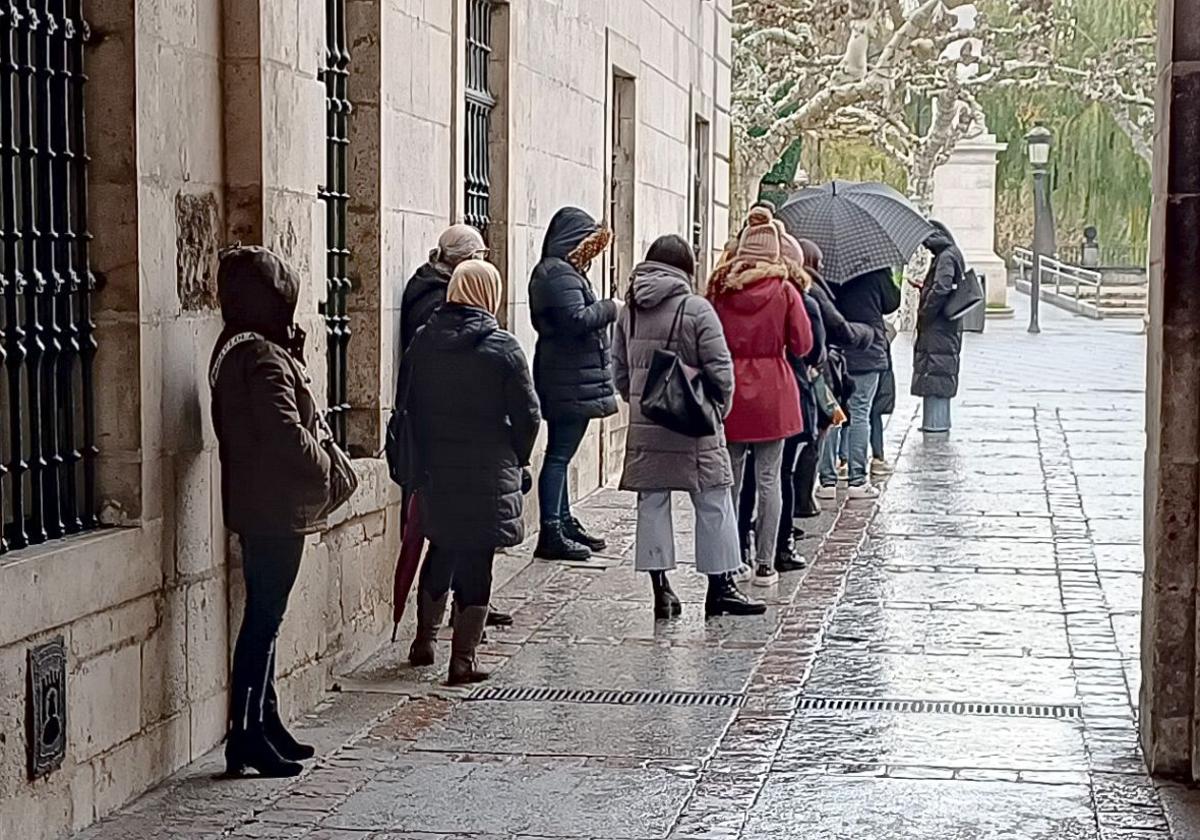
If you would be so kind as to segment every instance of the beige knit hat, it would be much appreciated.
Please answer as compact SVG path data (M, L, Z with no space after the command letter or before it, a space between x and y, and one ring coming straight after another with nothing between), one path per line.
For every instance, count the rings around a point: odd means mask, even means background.
M757 207L750 211L746 227L739 240L736 259L740 261L765 262L776 263L780 261L782 253L780 230L776 225L773 215L770 210L764 207Z
M798 241L788 233L782 223L777 220L775 223L780 232L781 244L781 254L783 258L794 262L803 267L805 263L804 252Z

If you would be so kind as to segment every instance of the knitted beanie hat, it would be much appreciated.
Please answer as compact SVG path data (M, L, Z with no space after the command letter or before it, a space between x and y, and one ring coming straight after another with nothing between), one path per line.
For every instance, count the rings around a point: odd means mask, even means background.
M781 241L781 253L783 258L794 262L803 268L805 264L804 252L798 241L787 232L781 222L776 221L776 224L780 231Z
M745 230L741 234L735 259L742 261L767 262L775 263L779 262L782 252L780 229L776 226L773 215L770 210L764 207L756 207L750 212Z

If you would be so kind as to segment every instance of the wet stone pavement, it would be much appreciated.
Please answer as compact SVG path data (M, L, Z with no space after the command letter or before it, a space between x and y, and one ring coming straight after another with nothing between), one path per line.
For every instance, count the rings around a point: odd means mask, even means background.
M762 618L703 621L704 581L686 568L674 577L686 611L679 622L654 623L648 583L632 572L633 499L615 491L600 492L583 506L583 517L611 535L612 552L585 567L530 562L528 549L509 553L499 563L497 603L515 612L515 627L492 632L485 659L497 673L477 695L449 691L404 665L405 645L389 646L340 684L341 691L301 725L321 746L320 759L306 775L292 782L214 781L219 756L200 763L82 837L109 840L272 838L319 840L566 840L651 840L657 838L864 840L1169 840L1160 793L1145 775L1135 733L1140 599L1143 339L1136 324L1099 324L1049 312L1040 338L1027 337L1019 323L991 323L985 336L969 336L954 434L944 441L923 438L914 400L903 398L887 434L897 471L879 504L843 503L811 523L803 546L813 566L765 593L771 608ZM693 531L686 503L675 512L687 556Z

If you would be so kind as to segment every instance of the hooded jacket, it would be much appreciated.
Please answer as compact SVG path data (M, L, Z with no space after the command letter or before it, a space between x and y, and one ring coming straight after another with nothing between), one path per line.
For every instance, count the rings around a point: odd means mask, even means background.
M808 271L813 281L809 293L819 306L825 331L827 346L839 347L843 350L856 350L865 349L870 346L874 339L874 331L867 325L848 321L838 308L834 292L816 269L808 266Z
M436 311L403 359L397 393L408 395L417 449L425 479L419 493L423 527L431 543L442 549L486 550L518 545L524 539L522 471L529 463L541 421L525 354L514 336L500 328L494 316L476 307L448 304Z
M615 392L612 380L611 344L607 329L616 321L618 309L614 301L597 299L586 277L568 260L574 253L588 250L589 241L601 231L598 223L585 212L576 208L564 208L554 215L548 227L541 259L533 271L529 288L529 300L533 325L538 334L534 362L534 377L543 412L548 420L579 418L591 419L609 416L616 412Z
M418 330L428 322L435 311L445 303L451 275L437 265L429 262L420 267L406 285L404 290L401 307L401 337L402 349L408 349Z
M747 443L778 441L800 434L804 429L798 386L787 354L803 359L813 348L814 337L801 294L794 284L784 279L788 270L781 265L761 264L744 265L734 261L728 268L734 276L729 290L715 298L714 305L722 324L735 366L736 388L733 407L726 421L726 436L730 442Z
M292 269L270 251L257 247L243 247L223 255L218 275L218 291L225 328L213 352L210 375L221 352L233 336L253 332L262 337L234 345L221 361L212 392L212 417L219 444L225 523L230 530L242 536L285 537L315 532L325 525L317 516L330 493L330 458L318 441L318 411L306 382L306 372L285 347L294 333L293 320L299 292L299 278Z
M709 437L695 438L675 433L644 418L639 406L655 349L669 349L686 365L703 373L709 396L721 405L723 415L731 408L734 391L733 363L718 316L709 301L692 293L690 279L682 270L661 263L647 262L636 267L631 282L631 302L619 317L614 344L614 376L618 392L631 408L621 489L633 491L673 491L698 492L732 486L732 472L723 429ZM667 342L678 314L679 323L669 347Z
M836 298L837 307L846 321L865 326L871 331L869 343L844 348L848 371L852 374L864 374L889 370L888 352L889 344L884 316L897 312L901 303L901 291L894 281L892 271L884 269L858 276L837 289Z
M943 314L946 301L965 274L965 260L948 229L938 222L933 222L935 231L924 244L933 253L933 260L921 291L918 311L917 334L914 349L914 365L911 394L922 397L954 398L958 393L962 336L962 322L949 320Z

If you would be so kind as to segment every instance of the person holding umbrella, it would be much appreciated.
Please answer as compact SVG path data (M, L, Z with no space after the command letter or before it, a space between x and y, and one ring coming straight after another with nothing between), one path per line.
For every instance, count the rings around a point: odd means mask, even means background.
M782 231L769 210L761 206L752 210L733 258L713 273L708 292L720 319L734 360L735 384L733 407L726 421L726 435L732 461L735 505L739 500L748 455L753 450L758 491L754 584L767 587L779 582L775 561L783 498L780 476L786 440L803 432L804 424L799 390L788 356L804 359L813 348L813 333L800 290L789 281L790 271L784 260Z
M497 548L517 546L524 540L523 497L533 486L528 467L542 419L526 359L516 337L500 328L495 316L501 301L501 279L495 266L472 259L456 267L446 301L420 332L402 362L399 392L407 397L404 409L411 419L420 515L432 547L422 569L419 586L417 632L409 655L414 666L432 665L437 632L452 588L458 609L454 623L449 685L482 682L489 676L477 668L475 654L483 635L491 592L493 559Z
M815 242L824 254L824 279L837 287L837 306L847 321L868 325L873 335L867 347L846 348L845 357L854 392L846 407L850 416L848 477L852 499L873 499L879 495L869 480L870 414L883 375L888 369L888 339L884 317L900 309L901 291L893 279L893 266L905 264L933 230L926 219L904 196L884 184L833 182L823 187L802 190L786 203L779 215L790 230ZM828 435L821 458L819 498L836 498L837 468L837 435Z

